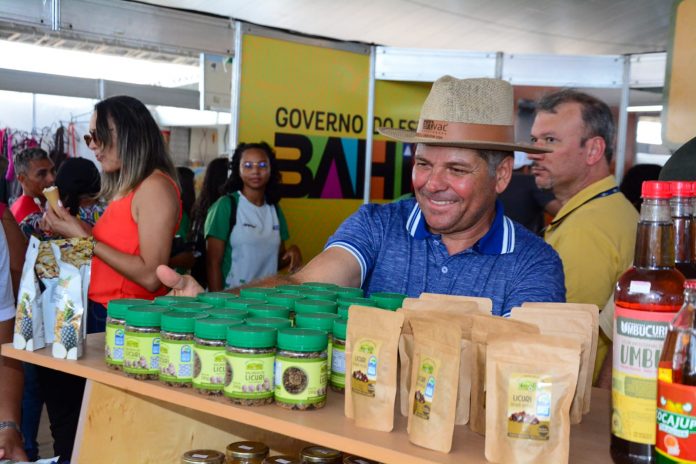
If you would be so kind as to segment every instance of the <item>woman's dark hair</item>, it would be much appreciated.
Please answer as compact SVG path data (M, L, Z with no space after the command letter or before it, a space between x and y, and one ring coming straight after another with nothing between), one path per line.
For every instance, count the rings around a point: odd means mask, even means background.
M101 188L101 181L99 171L93 162L84 158L68 158L61 163L56 175L55 184L59 190L59 194L62 202L72 215L78 214L79 210L80 200L87 198L94 198L98 196Z
M189 167L180 166L176 168L178 180L181 190L181 199L183 212L186 212L190 217L195 200L194 173Z
M223 187L228 179L229 159L225 157L220 157L212 160L207 166L201 190L194 206L192 222L192 237L195 238L202 234L205 221L209 208L223 193Z
M230 193L236 191L241 191L243 188L243 182L240 175L240 166L243 152L250 149L257 149L263 151L268 157L270 164L270 177L265 189L265 201L269 204L276 204L280 199L280 183L281 177L274 151L265 141L258 143L240 143L235 150L231 162L231 175L222 190L226 193Z

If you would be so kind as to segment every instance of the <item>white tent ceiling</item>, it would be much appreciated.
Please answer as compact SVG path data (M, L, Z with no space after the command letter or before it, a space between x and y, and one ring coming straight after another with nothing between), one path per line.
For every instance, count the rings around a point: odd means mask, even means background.
M210 13L254 23L312 35L398 47L453 49L477 51L501 51L507 53L583 54L592 55L637 53L666 50L668 41L673 1L667 0L438 0L276 0L149 0L145 3Z

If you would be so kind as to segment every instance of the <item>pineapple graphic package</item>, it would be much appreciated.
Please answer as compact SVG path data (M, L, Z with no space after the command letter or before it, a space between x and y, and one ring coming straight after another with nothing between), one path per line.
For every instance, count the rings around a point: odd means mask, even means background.
M43 317L41 306L41 293L35 267L38 259L40 242L36 237L31 237L26 254L18 294L13 343L14 348L22 350L33 351L45 347L45 339Z

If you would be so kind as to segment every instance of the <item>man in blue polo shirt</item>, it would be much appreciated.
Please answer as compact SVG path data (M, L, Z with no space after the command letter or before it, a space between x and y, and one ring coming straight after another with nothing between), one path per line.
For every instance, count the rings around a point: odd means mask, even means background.
M457 79L446 75L435 82L422 108L417 131L380 128L380 133L396 140L417 144L412 178L415 198L385 205L367 204L347 219L330 239L323 251L293 276L275 276L253 284L266 286L313 281L321 281L363 288L368 295L375 292L399 292L415 297L424 292L489 297L493 302L493 314L507 316L511 308L527 301L565 301L564 277L561 261L553 249L522 226L505 217L497 195L507 188L511 176L514 150L537 153L549 150L514 143L512 86L505 81L494 79ZM190 277L177 275L160 266L157 276L177 294L192 294L202 290Z

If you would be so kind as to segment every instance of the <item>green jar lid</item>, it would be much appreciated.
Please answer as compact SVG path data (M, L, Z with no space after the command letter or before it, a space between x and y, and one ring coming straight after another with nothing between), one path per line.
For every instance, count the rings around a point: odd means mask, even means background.
M334 337L343 340L347 339L347 326L348 320L344 318L334 319L333 323L332 332Z
M265 304L265 299L253 298L235 298L237 299L232 299L225 301L224 306L225 308L238 309L244 309L250 305L254 305Z
M279 349L304 352L316 352L325 350L328 345L328 337L326 332L314 329L304 329L290 328L288 329L279 329L278 336L277 345Z
M206 312L215 308L212 304L200 302L182 302L180 303L174 303L169 306L171 310L176 311L191 311Z
M203 319L196 319L195 323L194 334L196 338L215 340L225 340L227 336L227 328L234 325L244 324L244 321L239 319L227 319L221 318L219 319L209 318Z
M198 294L196 298L199 301L210 304L216 307L224 307L224 302L229 299L236 299L237 295L231 293L225 292L204 292Z
M328 333L332 333L333 321L340 318L337 314L329 313L303 313L301 314L297 314L295 318L295 327L300 328L315 329L324 331Z
M337 293L339 299L342 297L363 297L364 293L361 288L351 287L338 287L330 290Z
M206 317L206 313L198 312L195 313L191 312L186 312L168 311L170 312L163 313L161 319L161 327L162 331L178 333L193 333L196 319L201 319Z
M269 317L265 318L257 317L249 318L245 321L247 326L256 326L269 327L277 329L291 328L291 322L289 319L285 318Z
M170 311L169 307L149 304L151 305L130 306L132 307L127 308L125 318L126 324L138 327L160 327L162 314Z
M276 293L277 292L274 288L268 287L248 287L240 289L240 297L245 298L256 298L265 299L267 295Z
M150 305L152 302L151 300L141 299L115 299L108 302L107 309L107 315L112 318L119 319L125 319L126 311L129 307L136 306Z
M241 325L237 326L228 327L227 332L227 342L229 346L244 348L268 348L275 347L277 338L277 329L270 327Z
M293 311L296 301L305 298L299 294L284 293L280 293L271 294L267 296L267 303L271 304L284 306Z
M309 287L305 287L302 285L290 284L286 284L284 285L280 285L275 287L275 290L279 293L299 294L300 293L304 290L308 288Z
M205 312L210 318L221 319L238 319L242 320L248 318L248 311L239 309L221 308L214 308Z
M337 309L337 305L334 301L322 300L303 299L296 301L295 306L295 310L296 314L303 313L316 313L320 312L329 313L336 313Z
M401 308L403 301L408 295L398 293L384 292L378 292L370 295L370 299L374 300L379 308L391 310L395 310Z
M321 300L336 301L337 297L337 293L333 291L329 290L321 289L311 289L305 290L300 294L307 299L317 300Z
M372 307L377 307L377 303L373 300L369 298L359 297L355 297L339 296L337 301L339 308L343 307L347 308L352 305L358 305Z
M337 315L341 318L347 319L348 318L349 310L349 306L339 306L337 310Z
M290 313L290 309L284 306L279 305L265 304L259 305L249 305L246 309L249 313L249 317L268 317L289 318Z
M325 290L333 290L339 287L338 285L333 283L317 282L304 282L303 281L302 286L307 287L312 289Z
M159 296L154 298L153 302L155 305L168 306L172 304L178 303L189 302L195 302L197 301L195 297L183 296L172 296L167 295L163 296Z

